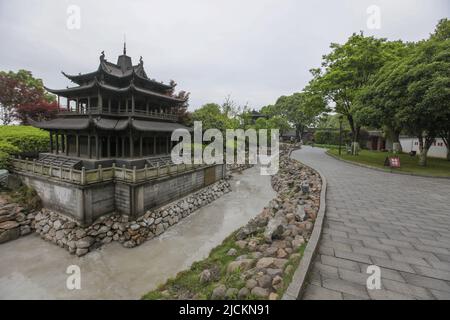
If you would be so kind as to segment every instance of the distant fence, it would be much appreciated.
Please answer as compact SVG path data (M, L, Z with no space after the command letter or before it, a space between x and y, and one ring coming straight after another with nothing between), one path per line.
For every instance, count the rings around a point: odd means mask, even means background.
M154 167L150 167L147 165L141 169L134 167L130 169L124 166L118 167L113 164L112 167L104 168L100 165L95 169L86 170L84 167L79 170L65 167L39 163L35 160L21 159L11 159L11 166L14 172L24 172L51 178L66 182L82 185L87 185L100 182L115 180L133 183L141 182L164 177L175 175L180 173L192 171L201 167L208 167L213 165L197 164L168 164L158 165Z

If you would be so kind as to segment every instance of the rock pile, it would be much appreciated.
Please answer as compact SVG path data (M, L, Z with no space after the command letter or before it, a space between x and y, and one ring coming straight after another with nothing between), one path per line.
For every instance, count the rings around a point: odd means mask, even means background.
M35 230L43 239L53 242L59 246L66 249L71 253L81 256L105 244L115 241L122 243L124 247L131 248L139 245L145 241L161 234L167 229L199 208L213 201L231 190L229 183L225 180L221 180L190 195L158 209L149 211L135 220L130 221L130 217L123 215L102 216L89 227L84 228L68 218L46 209L43 209L29 218L31 228Z
M31 231L31 222L34 216L34 213L29 213L21 206L15 203L9 203L7 199L3 196L0 196L0 244L9 241L19 238L21 236L29 234Z
M259 215L254 218L236 232L235 237L235 247L241 249L245 249L247 253L239 256L229 263L226 269L226 273L241 272L240 276L245 285L237 288L228 288L222 284L218 285L212 292L211 299L224 299L235 298L244 299L248 297L264 299L279 299L279 294L287 285L286 276L292 274L295 266L301 258L300 247L308 242L319 207L320 200L321 180L318 173L296 161L289 158L291 148L282 148L280 155L280 171L272 177L272 185L278 196L270 202ZM226 255L232 255L237 249L230 249ZM209 270L202 271L207 274Z

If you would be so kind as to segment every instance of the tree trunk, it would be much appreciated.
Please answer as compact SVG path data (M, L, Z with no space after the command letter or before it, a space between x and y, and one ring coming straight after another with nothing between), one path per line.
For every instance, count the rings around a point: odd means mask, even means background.
M303 135L303 126L301 125L296 125L296 140L299 141L302 139Z
M356 137L356 131L354 121L352 116L351 115L347 115L347 119L349 123L353 138L353 142L354 140L355 135Z
M400 131L401 130L390 129L391 135L392 143L398 143L398 147L397 150L400 154L402 151L402 147L399 139Z
M447 153L446 157L447 161L450 161L450 130L449 130L445 133L441 134L441 137L447 149Z
M357 142L358 142L360 127L355 125L352 115L347 115L347 118L351 129L353 141L352 145L353 145ZM356 148L351 147L352 153L352 155L356 155L357 153Z
M426 166L427 164L427 154L434 140L434 137L429 137L423 138L421 134L419 137L418 135L419 141L419 153L420 151L419 158L419 165L422 166Z

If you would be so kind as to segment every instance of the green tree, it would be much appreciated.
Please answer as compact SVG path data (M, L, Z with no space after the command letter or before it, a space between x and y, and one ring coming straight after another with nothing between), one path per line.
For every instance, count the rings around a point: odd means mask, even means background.
M211 128L219 129L223 132L227 129L234 129L239 127L240 125L239 119L236 117L230 117L230 110L226 107L221 106L215 103L209 103L204 105L200 108L196 110L192 113L192 121L202 121L203 131Z
M397 115L398 110L407 102L402 94L404 88L404 84L400 82L393 82L388 80L390 75L402 60L406 56L413 50L413 44L406 44L399 41L396 42L386 43L387 49L391 51L390 59L376 74L372 75L365 87L361 88L355 102L354 111L354 116L360 124L375 128L383 128L385 132L390 138L392 142L400 144L399 138L403 125Z
M356 121L355 114L356 99L367 83L370 77L374 74L388 61L395 55L398 48L387 43L386 39L377 39L372 36L366 37L362 32L359 34L353 34L343 45L334 43L330 44L331 53L323 56L321 68L311 70L313 77L311 84L315 91L320 92L329 104L334 107L334 111L345 116L349 124L352 134L353 140L358 141L361 124Z
M18 107L20 106L55 102L55 96L46 92L44 88L42 80L34 78L31 72L26 70L19 70L18 72L8 71L10 72L0 71L0 116L4 124L10 124L13 120Z
M440 118L439 125L439 135L444 142L447 148L447 160L450 161L450 108L446 108ZM440 20L436 27L435 31L431 34L430 39L432 41L444 42L448 42L450 38L450 20L446 18ZM442 86L435 94L441 96L441 100L446 98L446 95L448 98L448 92L450 89L450 85L448 81L449 77L441 78Z
M376 74L372 83L366 88L366 92L362 94L362 103L368 103L361 111L366 112L365 118L378 119L379 123L392 127L396 126L398 130L402 129L419 139L419 164L423 166L427 165L427 155L429 149L438 136L447 137L444 141L448 144L450 125L450 51L449 24L447 19L440 21L435 31L428 40L421 41L408 47L408 53L389 63Z
M311 92L307 86L304 91L288 96L281 96L276 102L274 106L268 107L263 111L273 115L274 116L282 116L295 128L297 139L301 139L306 128L314 125L319 115L327 110L325 102L322 96L312 91Z

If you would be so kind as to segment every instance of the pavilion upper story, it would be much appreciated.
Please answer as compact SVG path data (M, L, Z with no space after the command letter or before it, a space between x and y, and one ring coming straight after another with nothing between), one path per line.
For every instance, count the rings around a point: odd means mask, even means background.
M177 94L174 93L176 83L172 80L169 85L149 78L145 71L142 56L138 65L133 65L130 57L126 55L126 50L124 46L124 53L119 56L116 64L107 61L103 52L100 58L100 64L96 71L84 74L72 75L62 74L77 85L63 89L55 89L45 88L50 92L57 95L61 115L68 116L91 115L95 116L102 115L122 117L138 117L169 121L177 121L178 113L181 108L186 107L189 95L182 91ZM66 103L64 107L63 104L65 98Z

